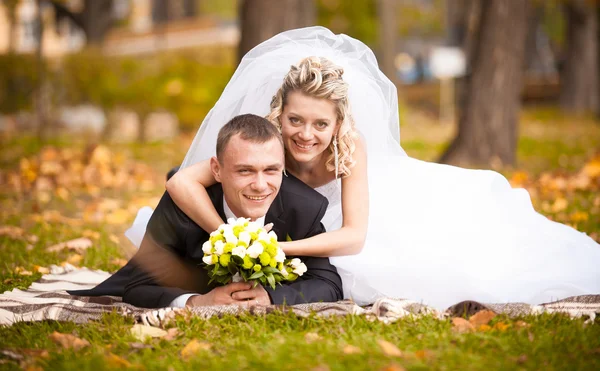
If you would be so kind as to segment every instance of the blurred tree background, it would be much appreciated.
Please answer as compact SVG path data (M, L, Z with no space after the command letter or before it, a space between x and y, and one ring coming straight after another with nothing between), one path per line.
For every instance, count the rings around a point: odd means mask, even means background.
M362 40L376 52L382 70L398 85L402 107L420 110L433 117L439 116L448 104L439 101L440 88L430 60L438 48L454 48L464 55L465 71L444 81L451 81L451 121L457 128L455 137L441 157L440 161L471 166L488 166L494 163L515 165L521 105L540 104L558 107L563 113L598 116L598 6L595 1L577 0L546 1L460 0L171 0L2 0L0 7L0 107L2 132L35 132L42 139L68 132L82 132L108 140L155 140L172 138L179 131L194 132L219 96L243 54L262 41L284 30L313 25L321 25Z

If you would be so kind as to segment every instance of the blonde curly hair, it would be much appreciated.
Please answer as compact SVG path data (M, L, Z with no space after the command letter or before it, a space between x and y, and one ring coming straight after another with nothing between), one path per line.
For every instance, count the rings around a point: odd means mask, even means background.
M286 103L288 94L294 91L300 91L310 96L317 98L327 99L335 104L339 127L337 133L338 155L335 159L333 140L328 147L330 154L326 161L326 167L328 171L335 171L335 160L338 164L338 176L343 177L349 176L355 161L352 156L355 150L355 140L358 136L355 128L354 121L349 111L348 94L348 85L342 78L343 68L322 57L311 56L302 60L296 65L292 66L290 70L285 77L282 85L270 103L271 112L266 118L281 130L280 116Z

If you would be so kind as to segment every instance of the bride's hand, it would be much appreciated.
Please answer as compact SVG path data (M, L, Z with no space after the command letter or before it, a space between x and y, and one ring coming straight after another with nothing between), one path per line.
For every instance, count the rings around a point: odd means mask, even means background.
M271 231L273 227L273 223L269 223L267 224L262 228L264 228L266 232L270 232Z

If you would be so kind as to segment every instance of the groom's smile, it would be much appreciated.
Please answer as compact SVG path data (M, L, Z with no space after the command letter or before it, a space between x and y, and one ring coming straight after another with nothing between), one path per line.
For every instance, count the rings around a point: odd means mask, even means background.
M222 184L225 199L232 212L238 217L245 217L255 219L265 216L280 188L284 163L284 152L281 142L275 138L262 143L258 143L243 139L239 135L235 135L230 140L225 150L221 162L215 158L211 159L211 168L216 180Z

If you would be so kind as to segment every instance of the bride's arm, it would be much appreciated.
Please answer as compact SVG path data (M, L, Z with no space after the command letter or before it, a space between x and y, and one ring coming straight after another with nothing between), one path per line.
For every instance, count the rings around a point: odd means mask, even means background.
M209 231L215 230L224 222L219 215L207 193L206 188L216 183L216 181L210 169L210 160L205 160L180 170L174 174L166 184L166 189L173 200L178 207L204 230Z
M307 239L280 243L281 247L287 255L324 257L359 254L363 247L367 231L369 205L367 171L367 161L365 145L362 139L356 141L356 148L353 156L357 162L351 170L351 175L342 179L342 200L343 222L342 227L337 230L317 235Z

